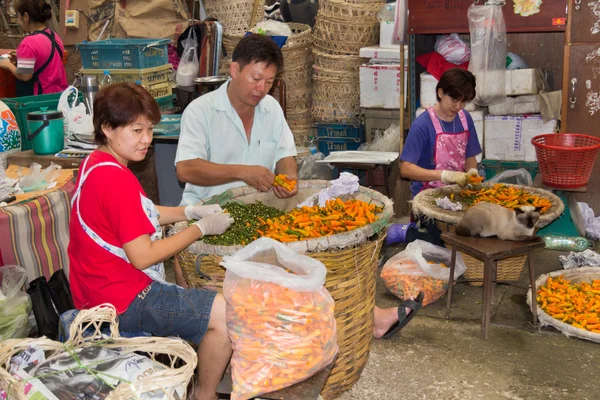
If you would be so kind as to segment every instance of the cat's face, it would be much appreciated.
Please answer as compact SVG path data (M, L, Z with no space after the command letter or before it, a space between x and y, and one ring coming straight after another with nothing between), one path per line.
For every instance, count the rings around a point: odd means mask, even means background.
M518 222L524 226L528 228L533 228L537 225L540 215L541 208L536 208L532 206L525 206L515 209L516 217Z

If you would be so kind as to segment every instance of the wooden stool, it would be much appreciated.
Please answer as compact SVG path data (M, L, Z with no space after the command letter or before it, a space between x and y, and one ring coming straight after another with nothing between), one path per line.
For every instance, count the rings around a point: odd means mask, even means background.
M536 288L535 283L535 271L530 252L536 248L544 247L545 243L540 237L535 240L518 242L501 240L494 238L466 237L460 236L455 233L442 233L441 238L447 246L452 247L452 255L450 269L450 277L446 310L446 319L449 319L452 291L454 284L454 273L456 257L456 252L459 251L484 262L483 297L483 307L481 335L483 339L487 339L490 322L494 288L496 282L498 261L513 256L526 254L530 280L531 289L535 299ZM531 311L533 315L533 324L537 326L537 307L533 301Z
M320 398L320 393L335 363L337 355L329 365L314 375L304 380L289 387L273 392L259 395L257 398L269 400L277 400L281 399L290 400L315 400ZM228 367L217 389L218 399L230 399L232 388L232 380L230 367Z

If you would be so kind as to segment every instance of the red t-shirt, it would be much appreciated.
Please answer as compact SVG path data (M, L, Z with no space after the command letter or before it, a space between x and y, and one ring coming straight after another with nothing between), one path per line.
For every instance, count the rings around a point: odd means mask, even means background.
M113 303L119 314L124 312L137 295L153 281L142 271L137 269L131 264L102 247L89 237L80 224L75 203L71 211L70 224L70 243L68 249L70 268L70 285L75 306L79 309L89 308L104 303ZM151 235L155 232L155 228L148 218L141 203L141 196L145 195L139 182L129 169L112 166L100 166L89 174L80 193L79 209L83 221L108 244L121 248L127 243L145 234ZM86 167L86 171L100 162L109 162L118 163L112 155L96 150L89 157ZM77 184L84 174L81 169Z
M52 45L50 39L41 33L24 37L17 49L17 73L26 74L32 74L45 64L51 55ZM42 87L43 94L48 94L61 92L65 90L68 86L66 71L59 52L55 50L54 57L38 78ZM64 54L64 46L58 34L54 33L54 38L58 46ZM34 95L38 94L38 85L34 84ZM50 29L45 29L46 32L51 33Z

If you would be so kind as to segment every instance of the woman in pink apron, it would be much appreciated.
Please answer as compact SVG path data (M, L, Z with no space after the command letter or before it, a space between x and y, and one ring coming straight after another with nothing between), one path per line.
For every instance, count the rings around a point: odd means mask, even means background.
M467 70L455 68L447 71L442 75L436 87L437 103L419 116L412 124L401 155L401 176L411 180L411 193L413 197L422 190L447 184L467 185L469 175L478 175L476 156L481 153L481 147L477 137L473 121L469 113L464 110L465 105L475 97L475 76ZM388 244L413 240L420 238L440 245L439 232L434 224L423 224L428 233L419 233L415 223L402 225L398 224L389 227L387 239Z
M153 336L176 336L198 345L198 383L195 388L193 398L205 399L216 398L216 389L231 356L231 348L225 321L225 301L222 295L207 290L185 289L165 281L163 261L184 249L205 235L218 235L224 233L234 220L217 205L174 207L156 206L145 194L140 184L127 166L129 162L144 160L151 144L153 126L161 120L160 110L155 100L142 86L130 83L120 83L104 87L97 95L94 102L94 117L95 139L100 147L87 157L79 171L77 189L72 201L68 255L70 264L70 284L75 306L80 310L110 302L119 313L119 328L121 332L134 333L144 332ZM180 233L163 239L161 226L191 219L199 220Z

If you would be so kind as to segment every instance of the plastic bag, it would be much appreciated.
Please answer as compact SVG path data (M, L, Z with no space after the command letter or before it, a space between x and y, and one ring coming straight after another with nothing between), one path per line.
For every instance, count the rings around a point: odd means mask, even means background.
M233 349L231 362L233 387L232 399L248 399L292 385L313 375L328 365L338 352L334 314L334 302L325 287L326 268L321 262L293 251L283 244L268 238L260 238L231 256L225 256L221 263L227 270L224 283L224 293L227 303L227 326Z
M381 271L381 278L388 289L395 295L403 300L416 297L420 291L424 292L424 306L436 301L447 291L450 273L451 250L443 248L421 240L417 240L408 244L405 250L388 260ZM460 253L457 253L454 275L454 279L460 277L467 269Z
M453 63L453 64L460 65L470 60L471 56L471 48L460 38L458 34L454 33L455 34L440 36L437 40L434 47L435 51L442 55L446 61Z
M373 142L365 148L359 148L359 150L377 151L384 152L398 152L400 148L400 130L399 125L395 124L391 124L389 128L384 131L383 134L378 130L375 133Z
M182 42L184 49L176 74L176 82L178 87L185 87L194 86L194 80L198 74L199 68L198 49L197 51L198 42L195 30L190 30L190 33L187 39Z
M321 160L325 159L325 154L318 152L307 156L302 163L299 172L299 180L329 180L333 179L333 168L329 164L323 163L316 163L317 160Z
M507 42L506 29L501 5L472 5L468 8L468 15L471 44L471 60L468 68L475 76L477 85L476 96L473 102L480 106L486 106L506 102L506 94L505 94Z
M517 184L519 185L532 186L533 182L531 175L526 169L521 168L514 170L507 170L491 178L486 182Z
M1 286L0 299L0 340L4 340L12 338L20 338L27 337L31 330L28 317L31 311L31 301L29 296L21 290L27 278L26 270L16 265L7 265L0 268L0 282Z
M87 107L84 103L79 101L79 92L75 86L69 86L61 95L58 103L57 110L63 113L64 119L64 129L66 137L70 139L75 135L94 135L93 117L92 113L88 113ZM72 95L73 100L70 100Z
M396 4L395 2L393 3L388 3L383 5L380 9L377 14L377 18L379 22L384 22L393 23L395 19L396 9Z
M528 67L526 63L519 55L515 54L516 53L509 52L508 54L507 52L506 63L506 69L509 70L523 69L527 69Z
M586 203L578 202L578 207L582 216L583 221L585 226L586 232L588 236L596 240L600 240L600 216L595 217L594 210Z
M33 163L30 168L28 174L21 177L18 184L19 188L25 192L41 190L52 187L52 185L59 176L62 168L61 166L51 162L50 166L41 171L41 165L37 163Z

